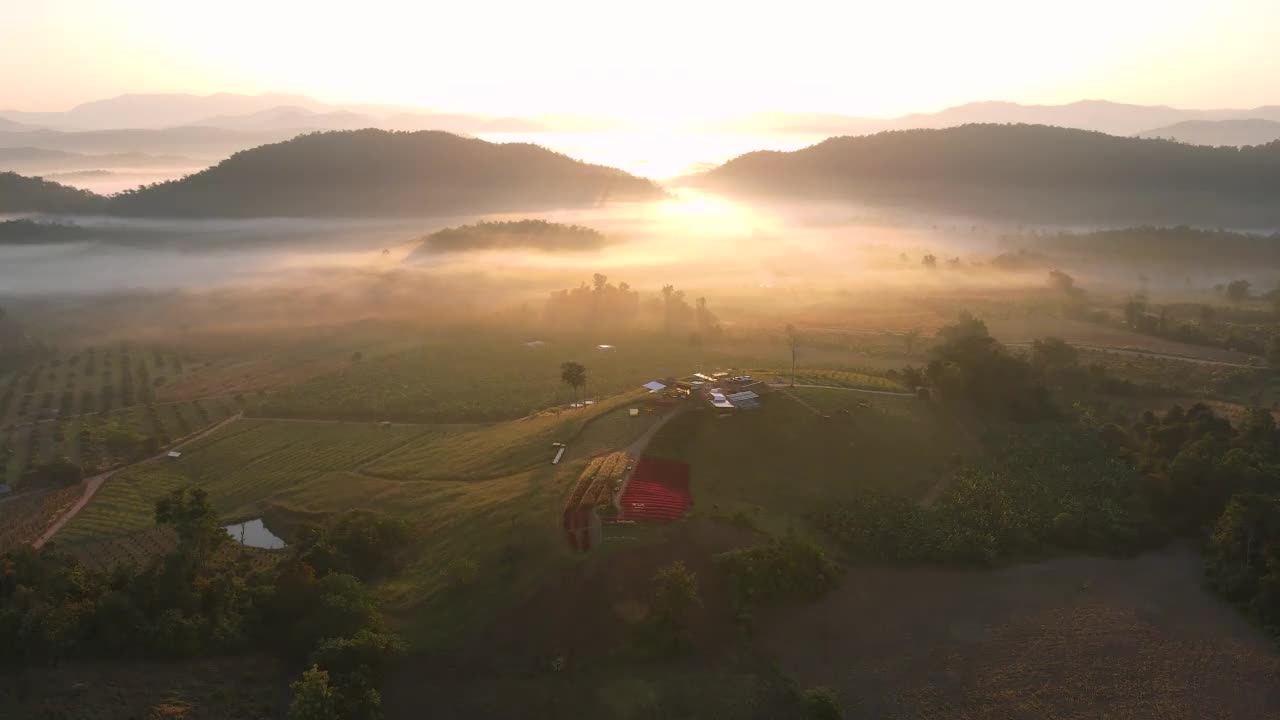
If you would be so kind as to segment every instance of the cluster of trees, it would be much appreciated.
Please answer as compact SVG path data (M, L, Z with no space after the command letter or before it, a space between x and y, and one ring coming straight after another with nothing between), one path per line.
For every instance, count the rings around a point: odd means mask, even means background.
M841 576L840 567L826 556L824 549L790 532L781 538L771 538L768 543L718 554L715 559L718 567L728 580L740 615L752 606L765 606L813 600L837 587Z
M92 234L85 229L72 224L49 222L39 222L23 219L0 222L0 245L14 245L71 242L84 239Z
M427 236L406 260L412 262L424 259L435 253L460 252L480 250L525 249L552 252L570 252L601 249L607 241L603 234L589 227L556 223L535 219L527 219L517 221L485 222L444 229Z
M926 508L909 498L869 493L838 507L824 509L814 515L814 522L844 546L851 555L870 562L934 563L989 565L1057 552L1120 553L1151 547L1167 537L1143 501L1141 477L1131 465L1110 455L1095 428L1081 422L1014 426L998 425L987 439L989 450L984 461L958 468L938 500Z
M127 215L218 217L419 215L507 210L543 206L593 205L612 200L649 200L663 197L663 191L654 183L613 168L584 163L531 144L498 144L437 131L401 132L367 129L348 131L314 133L236 153L220 164L184 178L149 186L112 197L106 206L109 212Z
M1003 245L1051 253L1057 256L1072 256L1110 264L1122 262L1140 266L1180 267L1198 270L1228 267L1241 268L1280 267L1280 234L1265 235L1183 226L1143 226L1074 233L1033 234L1003 237L1000 241Z
M941 341L932 350L933 357L924 369L908 367L902 373L904 382L910 387L928 387L942 402L955 406L960 405L1018 420L1034 420L1057 416L1057 412L1051 401L1049 391L1043 380L1043 371L1061 360L1047 355L1040 361L1044 367L1039 367L1026 357L1016 355L989 335L985 322L966 311L961 314L958 322L940 329L937 334ZM1051 352L1054 348L1042 348L1040 353Z
M632 328L637 322L640 312L640 293L624 281L616 285L609 282L607 276L596 272L590 285L584 283L575 288L556 291L551 294L546 304L545 315L546 322L553 327L580 329L588 333Z
M182 489L155 503L156 522L174 529L179 539L176 551L145 566L119 566L109 572L96 572L50 547L40 552L25 548L0 555L0 665L17 666L88 657L187 658L259 648L273 650L292 660L304 660L314 669L299 683L295 717L374 718L381 714L378 687L383 669L403 649L399 640L383 631L365 582L394 573L409 532L404 523L369 514L348 515L327 526L308 530L280 564L263 571L229 547L230 541L203 491ZM317 686L323 685L325 715L301 715L313 704Z
M1230 221L1272 224L1280 214L1269 200L1280 188L1280 153L1272 146L1238 148L1214 148L1184 145L1166 141L1111 136L1102 133L1036 125L975 124L949 128L895 131L857 137L837 137L795 152L749 152L699 177L704 184L724 190L802 197L855 197L863 201L905 204L932 209L1049 222L1082 221L1182 223L1212 225Z
M64 213L98 213L105 205L106 199L91 192L36 178L22 176L12 172L0 172L0 213L25 212ZM22 226L14 226L0 236L0 244L7 234L29 228Z
M577 329L590 333L631 329L642 322L660 327L664 333L674 336L688 335L694 343L720 335L721 327L718 318L710 308L705 297L698 297L691 306L686 293L672 285L664 285L659 295L642 302L640 293L625 282L613 285L604 274L596 273L590 285L583 283L580 287L552 292L545 306L545 320L550 326Z

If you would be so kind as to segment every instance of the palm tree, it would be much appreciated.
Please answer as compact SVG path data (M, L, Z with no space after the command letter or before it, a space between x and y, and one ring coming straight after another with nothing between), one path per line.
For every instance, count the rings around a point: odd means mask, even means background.
M587 369L582 364L575 362L564 362L561 366L561 373L560 377L562 381L574 389L576 403L577 391L578 387L585 387L587 378Z

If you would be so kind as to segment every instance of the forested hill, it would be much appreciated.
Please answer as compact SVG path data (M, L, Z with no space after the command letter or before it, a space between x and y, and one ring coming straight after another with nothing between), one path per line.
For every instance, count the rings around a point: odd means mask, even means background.
M591 228L550 222L533 218L518 221L486 222L443 229L423 238L417 248L406 258L406 262L418 262L436 254L488 250L528 250L552 253L559 252L578 252L601 249L606 243L606 236Z
M216 166L187 177L116 196L109 202L113 214L204 217L421 215L591 205L607 201L646 200L664 196L654 183L613 168L584 163L531 144L496 144L437 131L404 133L369 129L309 134L287 141L239 152Z
M1197 147L1163 140L1116 137L1101 133L1037 125L976 124L944 129L895 131L866 136L834 138L794 152L752 152L688 180L692 183L721 190L782 198L845 199L959 213L991 215L1034 221L1151 222L1226 225L1269 224L1280 220L1280 205L1273 202L1280 188L1280 143L1244 148Z
M102 211L106 199L93 193L37 178L27 177L10 172L0 172L0 213L27 212L62 213L92 213Z

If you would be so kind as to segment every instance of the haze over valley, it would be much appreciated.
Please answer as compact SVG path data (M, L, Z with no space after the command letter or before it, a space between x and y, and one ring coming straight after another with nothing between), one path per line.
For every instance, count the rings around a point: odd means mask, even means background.
M1280 5L1250 1L1054 5L996 0L895 4L587 3L222 3L213 11L157 1L47 0L0 12L0 717L102 720L734 719L1277 718L1280 710L1280 166Z

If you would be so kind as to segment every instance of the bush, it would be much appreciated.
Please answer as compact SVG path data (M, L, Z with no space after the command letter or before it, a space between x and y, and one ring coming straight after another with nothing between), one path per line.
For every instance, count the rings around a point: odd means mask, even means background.
M839 585L840 568L828 558L821 548L789 532L784 538L775 538L764 544L720 554L715 560L727 577L732 588L735 601L740 607L752 605L767 605L814 600Z
M827 687L815 687L804 691L801 695L801 702L803 710L803 715L806 720L841 720L842 713L834 693Z

